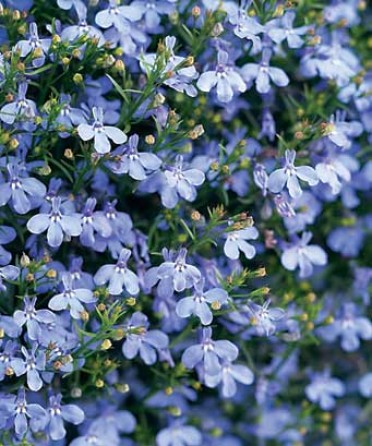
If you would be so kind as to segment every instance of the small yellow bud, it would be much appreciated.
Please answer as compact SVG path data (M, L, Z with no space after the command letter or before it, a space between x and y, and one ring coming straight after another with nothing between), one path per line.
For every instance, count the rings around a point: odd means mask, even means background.
M5 334L5 330L2 328L0 328L0 339L4 338Z
M89 321L89 314L88 312L84 310L85 311L81 311L80 314L80 318L85 322Z
M101 344L101 350L107 350L111 348L112 347L112 343L109 339L105 339Z
M211 308L216 311L220 309L221 307L221 303L218 301L213 301L211 304Z
M5 375L8 376L12 376L14 375L14 371L12 367L7 367L5 370Z
M61 42L61 37L58 35L53 35L52 39L52 43L55 44L57 44Z
M105 384L103 380L101 379L97 379L95 383L95 386L98 388L103 388Z
M172 406L168 408L169 413L173 416L178 417L182 415L182 411L180 407L176 406Z
M191 219L194 221L200 221L202 217L199 211L193 210L195 211L192 211L191 215Z
M23 253L20 260L20 265L23 267L27 267L30 263L31 262L29 257L23 252Z
M204 129L202 125L198 125L194 127L194 129L189 132L189 136L192 140L196 140L198 138L202 135L204 134Z
M72 52L72 57L76 59L80 58L81 56L81 51L78 49L74 49Z
M36 58L40 58L43 54L43 52L42 48L39 47L35 48L35 49L32 54L32 57L36 59Z
M172 395L174 391L173 392L173 388L169 386L170 387L166 387L164 390L165 394L168 396Z
M130 390L130 388L128 384L118 384L115 386L117 391L123 394L128 393Z
M331 315L330 315L325 319L324 323L325 321L325 324L330 325L334 323L334 317Z
M64 154L64 155L66 158L71 160L74 159L74 155L72 149L69 148L65 149Z
M150 134L145 137L145 140L146 144L151 145L155 144L156 141L154 136Z
M201 10L199 6L194 6L191 11L192 16L195 18L199 17L201 13Z
M33 274L32 273L28 273L25 278L27 282L31 283L32 282L36 279L35 278Z
M63 57L62 60L62 64L66 66L69 65L70 61L71 60L67 57Z
M19 142L16 138L12 138L9 143L10 148L14 150L18 148L19 144Z
M53 269L49 269L46 274L47 277L53 279L57 277L57 271Z
M80 398L82 395L82 389L77 387L73 387L75 388L72 388L71 392L71 396L74 398Z
M127 298L125 302L126 304L127 305L131 307L135 306L137 302L135 297L130 297L128 298Z
M77 73L73 76L73 80L75 84L80 84L82 83L84 79L82 75L79 73Z

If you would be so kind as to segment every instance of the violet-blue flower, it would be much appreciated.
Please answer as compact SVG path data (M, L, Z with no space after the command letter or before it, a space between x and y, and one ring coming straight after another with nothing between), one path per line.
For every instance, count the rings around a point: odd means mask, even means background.
M283 16L277 23L282 26L270 26L269 22L269 26L268 35L275 43L279 44L286 40L288 44L288 47L293 49L300 48L305 43L302 37L309 30L309 26L304 26L296 28L293 28L293 23L296 15L294 11L287 11Z
M204 92L208 92L217 87L217 98L224 103L231 101L233 97L234 93L238 92L242 93L246 91L246 85L237 69L234 69L232 65L228 63L228 54L226 51L220 50L217 55L217 64L215 70L202 73L197 82L198 88Z
M73 276L69 273L64 273L62 276L62 282L64 287L64 291L52 297L49 302L48 305L49 308L55 311L60 311L68 309L71 315L74 319L81 319L81 314L86 310L82 304L83 303L92 303L96 301L96 298L91 290L82 288L75 289L73 285Z
M323 249L316 245L308 245L313 235L309 232L304 232L299 240L299 238L293 243L288 245L284 250L281 256L282 265L287 269L292 271L300 267L300 277L303 278L309 277L313 272L313 265L325 266L327 262L327 255Z
M217 310L228 301L228 293L221 288L214 288L204 291L205 281L203 278L194 285L194 294L188 297L183 298L177 303L176 310L177 315L182 318L186 318L194 315L198 317L203 325L210 325L213 319L213 315L210 306L215 310Z
M122 346L123 355L128 359L132 359L139 354L145 363L148 365L154 364L156 362L158 350L167 348L168 344L168 339L167 335L159 330L148 330L149 324L147 316L140 312L135 312L128 321L125 326L126 332L126 339Z
M305 391L306 395L311 402L316 403L324 410L329 410L333 409L336 403L335 398L343 396L345 392L345 385L338 379L330 376L330 372L328 370L318 373L314 373L311 380L311 383L305 387Z
M49 417L47 430L48 429L50 436L50 438L54 441L63 439L66 435L66 430L64 426L64 420L75 425L81 424L84 420L85 416L83 410L75 404L69 404L63 405L61 404L62 396L61 394L56 395L50 396L49 401L48 413Z
M134 295L138 294L140 290L139 285L139 280L136 274L127 268L127 263L131 255L131 250L124 248L121 251L118 261L116 265L112 264L102 266L97 272L94 277L94 281L98 286L102 286L109 282L108 289L109 293L113 295L120 295L123 291L124 287L129 294Z
M39 67L43 65L45 61L45 57L47 54L52 41L52 39L48 38L40 39L38 35L38 31L36 23L32 22L29 26L29 40L19 40L16 45L14 49L19 52L21 57L23 58L37 50L41 52L36 56L38 57L34 57L32 63L34 67Z
M26 374L27 378L27 384L30 390L37 391L41 389L43 385L43 382L40 375L41 372L45 371L46 363L46 355L44 351L38 349L38 344L34 343L30 352L25 347L21 347L21 349L24 359L16 358L13 360L12 365L14 372L16 376L20 376Z
M236 394L237 390L237 382L247 385L252 384L254 380L254 376L251 370L247 366L240 364L233 364L229 362L223 362L220 373L216 375L206 375L205 379L206 383L206 386L213 388L221 384L222 386L222 396L225 398L231 398Z
M110 139L116 144L121 144L126 143L127 137L123 131L115 127L104 125L103 120L104 118L103 109L99 107L93 107L92 112L94 117L94 121L93 125L83 123L78 126L77 130L80 137L83 141L88 141L94 138L94 147L97 152L102 155L109 153L111 149Z
M235 230L228 231L225 235L226 241L224 245L224 252L227 257L231 259L235 260L239 258L240 251L244 253L244 254L247 259L251 259L255 256L256 250L254 246L247 242L247 240L254 240L258 238L259 234L257 229L254 226L243 229Z
M64 236L68 237L80 235L82 231L81 218L75 216L62 214L61 203L61 199L55 196L52 200L52 208L49 214L44 213L33 216L27 223L27 229L34 234L40 234L47 230L47 240L49 245L54 248L58 248L62 244Z
M309 166L300 166L296 167L294 164L296 156L296 152L293 150L286 150L285 155L285 162L284 167L273 171L270 175L268 181L268 187L271 192L276 193L280 192L284 189L285 185L288 189L290 196L294 198L298 197L303 193L299 182L299 179L306 182L311 186L318 184L318 177L314 169Z

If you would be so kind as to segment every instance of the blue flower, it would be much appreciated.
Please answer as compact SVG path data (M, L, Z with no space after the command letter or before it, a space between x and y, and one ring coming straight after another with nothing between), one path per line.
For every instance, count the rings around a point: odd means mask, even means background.
M302 35L306 34L309 29L308 25L296 28L293 28L293 24L295 17L295 11L287 11L284 15L280 20L274 22L274 24L268 23L267 25L269 28L268 35L275 43L279 44L286 40L290 49L299 48L303 46L304 42ZM276 26L275 27L276 23L282 25L282 27Z
M62 276L62 280L64 288L63 293L57 294L51 298L48 304L49 308L55 311L59 311L69 309L71 316L75 319L81 319L81 313L85 311L85 309L82 303L92 303L96 301L92 291L88 289L81 288L75 289L73 286L73 276L69 273L64 273Z
M96 15L95 20L98 25L103 28L109 28L113 26L119 31L123 33L128 32L129 22L141 20L142 13L140 9L132 5L128 6L118 6L116 0L110 0L109 8L98 12Z
M228 293L224 290L220 288L214 288L204 292L205 279L203 278L194 285L194 294L191 296L183 298L177 303L176 310L177 315L182 318L190 317L193 314L198 317L203 325L207 325L211 324L213 317L212 311L210 310L209 306L216 310L219 310L221 306L227 302L228 298Z
M94 281L98 286L102 286L109 282L108 289L109 293L113 295L120 295L124 287L128 293L132 295L135 295L139 293L139 280L136 274L127 268L127 263L131 254L130 250L123 248L121 251L118 261L116 265L111 264L102 266L97 272L94 277Z
M264 32L264 27L258 22L256 18L251 17L247 14L247 10L251 1L245 1L240 3L240 7L238 9L232 2L229 4L225 3L227 7L228 17L229 22L233 25L233 31L235 35L241 39L246 39L252 43L252 54L256 54L261 51L262 46L261 39L256 35Z
M228 64L228 54L226 51L220 50L217 55L217 65L214 71L207 71L201 74L197 82L197 85L199 89L205 92L209 92L213 88L217 87L217 98L224 103L231 101L235 92L239 92L242 93L246 91L246 85L238 71Z
M249 83L255 81L256 89L258 93L265 94L271 90L270 81L280 87L288 86L289 79L285 72L281 69L276 67L271 67L269 64L272 52L269 48L265 48L262 53L261 64L251 63L245 64L241 69L241 74L244 80Z
M5 280L10 280L12 281L18 279L20 275L20 269L17 267L12 265L8 265L6 266L0 267L0 291L5 291L6 287L3 282L5 278Z
M272 336L276 331L277 323L285 317L285 311L280 308L270 308L271 300L269 299L262 305L260 305L250 301L247 305L247 309L250 316L250 322L253 327L253 331L259 336Z
M72 130L74 126L77 126L82 123L85 123L86 121L84 113L81 109L71 107L70 103L71 101L71 96L66 94L61 94L59 99L59 103L61 107L61 110L56 118L56 122L67 130ZM59 133L63 137L67 137L71 135L66 132Z
M223 340L213 341L211 337L212 335L212 329L209 327L203 329L199 332L200 336L200 343L187 348L183 353L182 358L182 362L186 368L191 369L195 368L198 365L202 365L204 373L211 376L218 375L222 369L221 361L233 362L238 356L239 350L233 343L227 340Z
M195 427L191 426L182 425L174 424L176 425L160 430L156 437L156 446L198 446L202 445L202 435Z
M299 267L300 269L300 277L303 278L309 277L313 272L313 265L317 265L322 266L327 264L327 256L324 250L320 247L316 245L310 245L308 244L312 237L311 232L303 232L302 237L284 249L281 258L282 265L288 270L292 271Z
M327 240L327 244L333 251L341 254L346 257L356 257L359 253L363 246L363 242L365 237L365 234L362 227L360 223L357 222L355 225L344 227L337 227L331 231L328 235Z
M0 111L0 119L7 124L14 124L15 120L26 121L25 129L31 131L34 127L34 118L36 115L37 111L35 102L26 98L27 88L28 90L28 84L25 82L21 82L18 89L18 94L14 102L9 103L3 106Z
M23 58L38 49L41 49L41 55L33 58L32 63L34 67L41 67L45 62L45 57L47 54L52 40L49 38L39 39L38 32L36 23L32 22L29 26L29 40L19 40L14 48L16 52L19 52L21 57Z
M1 345L0 358L0 381L2 381L10 374L14 373L13 361L16 359L16 355L19 349L19 344L16 342L8 340L4 345ZM3 325L1 319L0 324Z
M104 125L103 121L104 117L103 110L101 107L93 107L92 111L94 118L94 123L91 125L84 123L80 124L77 129L79 135L83 141L88 141L94 138L94 147L97 152L102 155L109 153L111 149L110 139L116 144L122 144L126 142L127 138L123 131L115 127Z
M138 147L139 138L137 134L135 134L129 137L128 145L120 148L113 153L114 161L109 161L109 167L115 174L127 174L134 179L140 181L146 179L146 170L153 171L158 170L162 163L159 157L152 153L147 153L143 152L139 153L137 149Z
M157 351L168 348L168 339L167 335L159 330L148 330L149 325L147 316L140 312L135 312L128 321L125 326L126 338L122 346L122 351L124 356L129 359L132 359L139 354L143 361L148 365L155 364L157 357Z
M331 410L335 405L335 397L339 397L344 395L345 391L345 386L339 379L331 377L329 371L325 371L320 373L314 373L312 377L311 383L305 387L305 392L307 397L311 402L316 403L324 410Z
M49 214L44 213L33 216L27 223L27 229L34 234L40 234L47 230L47 240L49 245L54 248L58 248L62 244L64 235L68 237L80 235L82 231L81 218L74 216L62 214L60 207L61 207L61 199L55 196L52 200L52 208Z
M43 198L46 194L47 190L44 184L34 178L30 178L21 177L18 166L10 164L8 164L7 168L9 175L9 181L0 185L0 206L3 206L11 200L15 211L20 214L26 214L32 207L32 198Z
M183 157L179 154L176 159L176 163L174 167L168 166L164 173L168 186L179 194L183 198L188 201L193 201L196 197L196 190L195 186L200 186L205 181L205 177L204 173L200 170L192 168L190 169L185 169L183 165Z
M156 271L156 279L159 279L163 281L163 286L175 291L180 292L195 285L201 278L201 272L194 266L186 263L187 249L181 248L174 262L169 260L162 263Z
M228 231L225 235L226 239L227 239L224 245L224 252L227 257L231 259L235 260L239 258L239 251L242 251L247 259L251 259L255 256L256 252L255 248L249 243L245 240L254 240L258 238L259 234L255 227L249 227L244 229Z
M75 425L81 424L84 420L85 416L83 410L76 405L72 404L63 405L61 404L62 396L61 394L49 397L49 406L48 410L49 416L48 425L48 429L50 436L50 438L54 441L63 439L66 435L66 431L64 425L64 420Z
M47 413L44 408L37 404L28 404L25 391L22 387L18 393L18 397L13 397L9 399L2 398L0 402L0 417L11 422L17 437L22 438L28 430L28 419L30 419L30 424L31 430L35 431L38 429L42 429L47 424Z
M366 398L371 398L372 396L372 372L368 372L370 373L367 373L360 379L358 387L361 395Z
M101 237L106 238L110 237L112 233L112 229L110 223L108 219L104 213L100 212L94 212L97 201L95 198L88 198L85 204L84 208L82 212L82 231L80 235L80 241L83 246L90 247L94 249L96 242L96 238L95 233L100 235Z
M174 11L174 7L171 3L175 4L175 0L134 0L131 4L131 6L135 7L141 14L145 21L145 26L148 31L155 30L160 24L161 19L160 15L170 14Z
M287 188L291 197L296 198L302 194L302 190L299 183L299 179L306 182L311 186L318 184L318 177L314 169L309 166L303 166L295 167L294 164L296 156L296 152L293 150L286 150L285 155L285 162L284 167L276 170L270 174L268 182L268 187L271 192L278 193L282 191L286 185Z
M13 319L18 326L21 327L26 323L28 337L34 341L39 341L40 336L42 332L42 324L50 324L55 321L55 317L54 313L44 309L36 310L35 306L37 298L35 297L31 298L27 296L24 299L24 311L16 310L13 315Z
M247 366L238 364L233 364L229 362L223 362L220 373L216 375L206 375L205 382L206 380L206 386L213 388L217 386L221 383L222 385L222 396L225 398L231 398L236 394L237 390L237 386L236 381L246 385L252 384L254 380L254 376L251 370Z
M27 375L27 384L30 390L37 391L41 389L43 385L43 382L40 376L40 373L45 371L46 363L46 356L44 352L39 350L36 354L39 346L35 343L32 347L32 351L28 351L25 347L21 346L21 350L24 356L24 360L19 358L15 358L12 363L12 367L16 376Z
M333 323L319 329L320 334L327 340L331 342L336 340L339 336L341 339L341 347L348 352L356 351L360 346L360 339L367 340L372 339L372 324L368 318L356 315L357 309L354 303L345 303L342 308L341 316L335 319Z

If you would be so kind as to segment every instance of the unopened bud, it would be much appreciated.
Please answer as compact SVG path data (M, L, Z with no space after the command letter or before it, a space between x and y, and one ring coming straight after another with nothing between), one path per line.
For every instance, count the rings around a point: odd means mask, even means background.
M107 350L111 348L112 347L112 343L109 339L105 339L101 344L101 350Z
M84 79L82 75L79 73L77 73L73 76L73 80L75 84L80 84L82 83Z
M32 57L36 59L37 58L38 58L42 57L43 53L43 51L41 47L37 47L37 49L36 47L32 54Z
M145 137L145 140L146 144L151 145L155 144L155 138L154 136L150 134Z
M75 387L71 389L71 396L74 398L80 398L82 395L82 389L77 387Z
M64 155L67 159L72 159L70 160L74 159L74 155L72 149L68 148L66 150L65 148Z
M200 212L199 212L195 210L191 213L191 219L194 221L199 221L201 220L201 216Z
M217 37L221 35L224 31L224 28L222 24L221 23L217 23L213 28L212 33L211 31L211 36L213 37Z
M89 313L86 311L84 310L80 312L80 318L85 322L89 321Z
M201 12L201 11L200 7L196 6L195 5L192 9L191 13L194 18L196 18L200 16Z
M95 386L98 388L103 388L105 384L103 380L101 379L97 379L95 383Z
M189 132L189 137L193 140L197 139L198 138L202 135L204 134L204 129L202 125L201 124L196 126L195 125L194 129Z
M9 143L10 148L14 150L18 148L19 144L19 142L16 138L12 138Z
M29 257L23 252L23 253L20 260L20 265L23 267L27 267L30 263L31 262Z

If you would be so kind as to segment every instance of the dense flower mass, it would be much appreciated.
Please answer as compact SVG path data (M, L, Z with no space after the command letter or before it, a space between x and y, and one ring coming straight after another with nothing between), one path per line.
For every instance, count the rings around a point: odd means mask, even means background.
M9 446L369 446L371 442L371 298L372 75L370 26L372 15L365 0L241 0L0 0L0 445Z

